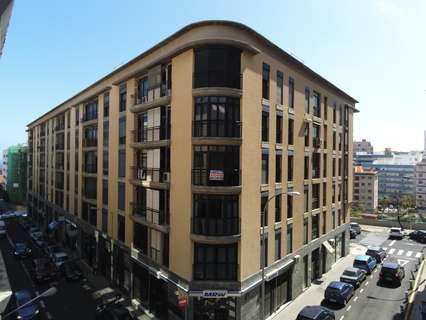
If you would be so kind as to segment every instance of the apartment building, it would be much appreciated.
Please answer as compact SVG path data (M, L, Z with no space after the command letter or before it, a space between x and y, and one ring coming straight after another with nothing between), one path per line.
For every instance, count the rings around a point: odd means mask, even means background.
M0 3L0 57L2 56L3 48L5 43L7 31L12 12L14 1L12 0L2 0Z
M378 174L375 170L370 168L368 169L361 166L356 166L354 169L353 198L353 202L361 205L364 210L368 211L373 212L377 210L378 202Z
M426 208L426 157L424 156L422 160L416 164L416 206L419 208Z
M374 153L374 149L371 143L365 139L360 140L362 141L354 141L353 145L354 151L353 149L354 154L358 153L359 152L364 152L367 154L372 154Z
M352 196L352 167L353 115L357 101L249 27L229 21L204 21L187 26L32 122L28 126L30 151L29 170L29 212L47 229L79 253L84 261L131 296L136 304L162 319L259 319L263 302L265 318L278 311L282 305L296 297L338 259L349 252L348 226ZM261 295L261 284L265 283L265 296Z

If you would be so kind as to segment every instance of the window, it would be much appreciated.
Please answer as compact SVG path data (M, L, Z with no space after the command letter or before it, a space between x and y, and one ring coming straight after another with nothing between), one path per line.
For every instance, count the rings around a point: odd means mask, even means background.
M237 244L221 245L211 245L195 243L194 246L194 280L237 280L237 274L238 264L237 259L238 255Z
M341 104L339 107L339 125L342 125L343 123L343 115L344 117L343 112L343 108Z
M289 79L288 88L288 98L289 108L294 108L294 87L295 89L294 79L290 77Z
M84 163L83 161L84 167L84 171L87 173L97 173L97 153L98 152L94 151L83 152L84 159Z
M269 139L269 112L265 111L262 111L262 142L267 142Z
M320 178L320 161L321 155L319 152L316 152L312 153L312 179L316 179Z
M126 151L124 150L119 150L118 159L118 176L121 177L125 177L126 161Z
M281 209L282 211L281 205L282 199L282 195L277 195L275 198L275 222L280 222L281 220Z
M275 261L281 259L281 232L280 230L275 232Z
M310 111L310 89L306 87L305 90L305 100L304 109L305 113L309 113Z
M327 125L324 125L323 132L323 148L326 149L327 149L327 143L328 129Z
M276 82L277 86L277 99L276 97L277 104L283 105L283 74L281 71L277 71L277 78Z
M323 194L322 192L323 198L323 206L326 206L327 202L327 183L325 182L323 182Z
M339 151L342 151L343 140L342 137L342 133L339 133L339 142L338 147L339 145Z
M317 214L312 216L312 240L313 240L319 237L319 215Z
M94 100L86 104L85 103L84 110L83 120L86 121L97 119L98 113L98 100Z
M327 213L325 210L322 214L322 233L323 235L326 234L327 224Z
M216 236L235 235L239 233L239 199L238 195L210 195L194 194L193 199L193 218L192 229L194 234L197 234L209 236Z
M320 126L316 124L313 125L312 136L312 144L314 148L319 148L321 147L320 134Z
M268 209L265 210L265 205L267 204L268 196L268 192L262 192L261 194L261 198L260 215L261 224L260 222L261 227L269 225L268 224ZM263 216L265 213L265 217Z
M104 100L103 106L104 118L105 118L109 117L109 113L110 97L109 92L108 92L103 95Z
M88 126L84 128L84 146L87 147L92 147L97 146L97 138L98 130L97 126Z
M328 100L327 96L324 96L323 100L324 102L324 120L327 120L328 112Z
M333 150L336 151L336 133L337 132L333 131Z
M323 177L326 178L327 176L327 155L325 152L323 155Z
M276 143L281 145L282 141L283 121L282 113L281 112L277 112L276 121Z
M105 233L109 232L108 231L108 210L104 208L102 210L102 231Z
M148 95L149 89L150 91L148 77L144 77L138 81L138 99L139 99L138 103L147 102L148 100Z
M118 240L122 242L125 242L125 217L119 214L118 217Z
M134 223L134 236L133 243L136 248L143 254L146 255L148 254L148 228L144 225L138 223Z
M294 158L293 154L289 154L288 157L288 166L287 170L288 178L287 177L288 182L294 181L293 180L293 176Z
M76 122L76 126L80 125L79 124L80 116L79 112L79 108L77 106L76 109L76 120L75 118Z
M337 105L335 101L333 104L333 123L336 124L336 117L337 119L336 113Z
M305 147L309 147L309 123L305 123L304 126L304 143Z
M342 172L341 167L342 160L340 157L338 160L338 176L341 176L341 170Z
M268 64L264 63L263 62L262 81L262 98L268 100L269 100L269 85L270 71L270 67Z
M126 110L127 98L127 89L125 84L124 84L120 86L119 93L119 112L122 112Z
M194 137L241 137L240 116L240 102L239 98L235 98L219 96L208 96L204 97L195 97L194 116L194 122L193 133Z
M307 244L309 240L308 239L308 218L304 218L303 223L304 240L304 244L306 245Z
M104 147L108 147L109 141L109 121L104 121L103 126L103 145Z
M293 232L292 224L288 224L287 227L287 254L291 254L293 250Z
M224 87L240 89L241 69L241 50L230 46L218 45L210 45L197 48L194 51L194 88L209 87Z
M125 209L125 184L120 182L119 184L118 182L118 209L124 211Z
M75 183L74 181L75 187L75 192L77 195L78 191L78 174L76 174L75 177Z
M262 149L262 165L261 170L262 168L261 175L261 184L268 184L269 168L269 150L267 149Z
M275 182L277 183L281 183L282 181L282 154L277 151L276 158L276 168L275 172L276 176Z
M126 143L126 119L125 117L121 117L119 120L119 144L122 145Z
M336 175L336 158L333 158L332 167L332 169L333 177L337 176Z
M312 210L318 209L320 205L320 184L317 183L312 185Z
M260 244L260 268L265 267L268 265L268 239L265 233L265 237L264 241L261 237Z
M309 179L309 156L305 155L304 158L304 180Z
M289 118L288 123L288 143L289 145L293 145L294 143L294 119Z
M287 219L289 219L293 218L293 197L288 195L287 196Z
M104 205L108 205L108 180L104 180L106 179L102 180L102 200Z
M321 117L320 100L320 95L319 93L314 91L313 94L313 110L314 116L319 117Z
M108 150L104 150L103 153L103 175L108 175L109 171L109 154Z
M308 185L305 185L304 188L304 213L308 212L309 208L309 192Z
M336 198L336 186L337 185L333 184L332 189L332 202L334 205Z
M96 178L88 177L84 177L83 182L83 196L88 199L96 199L97 197L97 180Z

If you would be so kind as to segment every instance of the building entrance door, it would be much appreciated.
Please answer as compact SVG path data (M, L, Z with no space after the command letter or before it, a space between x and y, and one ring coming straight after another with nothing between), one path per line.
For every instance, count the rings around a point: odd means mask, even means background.
M320 256L319 247L312 252L311 259L312 264L311 277L311 282L320 278Z

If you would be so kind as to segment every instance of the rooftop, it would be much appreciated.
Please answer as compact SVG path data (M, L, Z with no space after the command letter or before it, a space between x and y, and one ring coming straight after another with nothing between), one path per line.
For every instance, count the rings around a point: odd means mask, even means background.
M373 165L379 165L410 166L414 166L419 162L421 161L423 156L423 152L421 151L409 151L411 152L401 153L395 153L392 157L388 157L377 159L373 161Z
M355 166L354 169L354 173L357 174L368 174L373 175L377 174L377 171L375 169L371 168L366 168L362 166Z

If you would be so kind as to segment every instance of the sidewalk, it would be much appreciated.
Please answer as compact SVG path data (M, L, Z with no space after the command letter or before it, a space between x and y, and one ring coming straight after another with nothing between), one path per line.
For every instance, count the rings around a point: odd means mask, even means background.
M418 289L411 307L411 313L407 314L407 315L406 319L413 320L421 320L426 319L426 313L424 318L423 316L422 318L421 310L422 312L422 302L426 302L426 270L425 261L421 264L423 265L423 269L421 274L417 281L414 283L419 287Z
M4 262L2 253L0 250L0 314L4 312L7 306L9 301L12 294L12 292L10 284L7 273L5 262ZM1 319L1 314L0 317Z
M356 255L364 254L366 249L363 245L352 243L350 245L350 253L346 256L335 263L330 271L323 275L318 284L312 283L310 287L307 289L293 301L291 302L272 318L275 320L295 320L299 312L307 305L320 305L320 304L324 297L324 293L326 288L331 281L339 280L339 277L346 267L352 266L353 260Z

